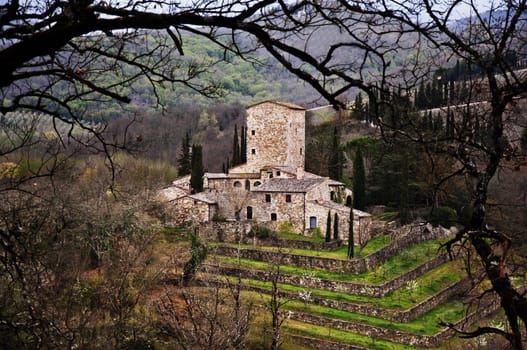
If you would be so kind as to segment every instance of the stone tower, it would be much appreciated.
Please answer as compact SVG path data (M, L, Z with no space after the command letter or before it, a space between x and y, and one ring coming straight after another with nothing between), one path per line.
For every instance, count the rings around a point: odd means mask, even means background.
M285 166L294 171L304 169L305 159L305 108L292 104L270 101L264 101L247 108L247 168L252 172L258 172L263 168L267 166Z

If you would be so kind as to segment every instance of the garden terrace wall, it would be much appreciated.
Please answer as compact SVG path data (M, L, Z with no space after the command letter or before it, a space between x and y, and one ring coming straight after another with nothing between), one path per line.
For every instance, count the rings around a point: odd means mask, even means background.
M304 337L300 335L288 334L287 333L287 337L292 339L296 344L311 348L312 349L337 350L368 350L365 348L352 345L340 343L326 340L308 337Z
M368 305L357 304L335 300L310 296L308 299L294 292L280 291L280 295L292 300L296 300L330 308L369 316L378 317L396 322L406 323L410 322L456 295L459 295L468 291L471 287L471 277L466 277L454 283L453 283L434 295L433 295L410 308L402 311L398 310L382 308ZM243 289L265 294L271 293L268 289L244 285ZM209 281L196 282L201 285L210 283L224 287L228 284L217 280L213 282Z
M327 242L316 242L297 240L293 240L278 238L259 239L255 237L249 237L248 233L251 229L253 225L253 221L211 221L200 224L199 229L199 234L202 239L206 241L212 241L236 243L248 244L252 244L256 246L272 246L296 249L304 249L322 251L333 251L343 245L343 240L338 240Z
M343 292L358 295L362 295L374 297L381 297L398 288L422 274L440 265L448 260L448 255L445 253L435 257L430 260L402 275L381 285L370 285L353 282L328 280L309 276L287 275L282 273L279 277L279 283L287 284L309 288L327 290L337 292ZM269 273L264 271L242 269L209 265L208 264L203 267L208 272L220 275L237 276L243 278L267 281Z
M266 251L258 249L243 248L223 246L218 246L214 248L213 253L218 255L235 256L242 258L276 264L285 264L300 267L321 269L333 272L358 274L367 272L385 262L390 258L413 245L430 240L444 237L442 229L433 229L429 230L427 226L420 226L417 232L411 229L404 235L392 240L390 244L374 252L363 258L348 260L343 260L312 256L308 256L281 252Z
M413 346L432 347L437 347L455 334L455 329L448 327L434 335L412 334L407 332L396 330L360 323L327 318L300 312L292 312L288 315L291 319L319 326L331 328L381 339ZM496 298L488 298L477 310L471 313L454 324L453 327L457 329L465 329L498 309L499 303Z

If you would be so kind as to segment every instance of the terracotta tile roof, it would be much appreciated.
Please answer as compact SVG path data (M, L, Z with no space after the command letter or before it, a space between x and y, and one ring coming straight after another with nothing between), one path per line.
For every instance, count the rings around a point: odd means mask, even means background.
M324 181L324 178L316 179L287 179L275 178L268 181L253 189L254 192L295 192L299 193L306 192L313 187L320 184Z

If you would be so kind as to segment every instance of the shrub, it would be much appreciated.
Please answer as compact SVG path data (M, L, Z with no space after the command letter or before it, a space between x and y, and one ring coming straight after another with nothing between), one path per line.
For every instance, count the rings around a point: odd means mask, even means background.
M288 221L282 221L279 225L278 230L278 234L281 235L291 235L296 233L293 231L292 224Z
M248 233L248 237L252 238L255 237L259 239L264 239L275 236L275 233L269 228L265 226L262 226L254 225Z

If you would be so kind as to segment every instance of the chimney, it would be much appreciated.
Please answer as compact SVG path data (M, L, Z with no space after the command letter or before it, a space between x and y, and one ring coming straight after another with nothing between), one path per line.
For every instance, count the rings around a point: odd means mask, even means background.
M297 167L296 175L297 179L304 179L304 168L302 167Z

